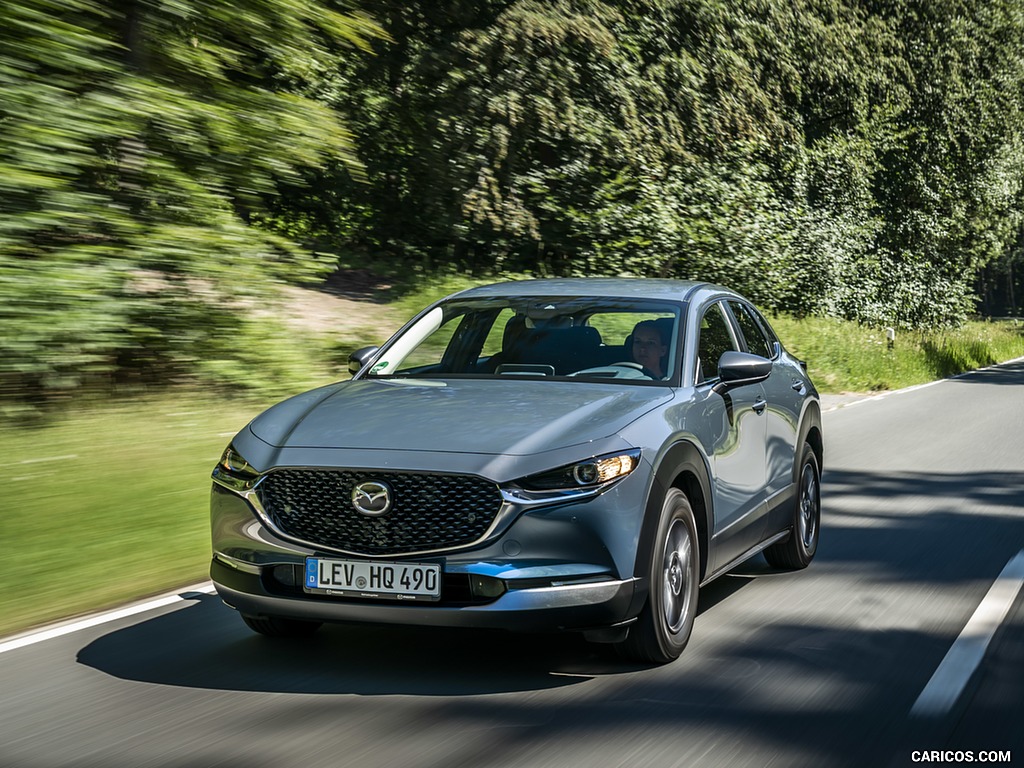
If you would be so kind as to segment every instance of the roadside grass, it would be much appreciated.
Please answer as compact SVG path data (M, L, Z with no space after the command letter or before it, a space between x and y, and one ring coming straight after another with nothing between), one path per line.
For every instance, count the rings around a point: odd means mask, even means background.
M210 556L208 520L209 474L231 436L261 409L279 397L280 382L270 391L251 391L246 399L229 399L204 390L177 389L108 402L88 401L30 425L0 421L0 441L5 459L0 468L0 483L6 490L5 507L0 517L0 538L5 550L0 566L0 636L205 580ZM822 392L869 391L904 387L1024 355L1024 327L1010 322L973 322L955 331L927 334L899 333L893 349L888 349L883 331L832 320L777 317L771 321L789 350L808 361L812 377ZM434 283L399 298L389 306L406 319L435 298L481 282L455 278ZM324 366L323 370L307 370L291 392L345 376ZM385 339L339 339L336 353ZM326 354L322 341L310 339L297 354L313 356Z
M261 406L255 402L221 402L185 392L89 407L83 411L66 413L45 426L29 428L6 425L0 428L5 460L0 468L0 484L5 490L5 504L0 519L0 538L5 546L0 568L0 635L207 579L210 554L209 531L209 475L229 439Z
M898 389L947 377L967 371L1024 356L1024 325L1014 321L972 321L955 330L927 332L897 332L894 344L889 348L884 330L827 318L807 318L798 320L786 317L773 317L771 322L787 349L808 363L808 371L820 392L863 392Z

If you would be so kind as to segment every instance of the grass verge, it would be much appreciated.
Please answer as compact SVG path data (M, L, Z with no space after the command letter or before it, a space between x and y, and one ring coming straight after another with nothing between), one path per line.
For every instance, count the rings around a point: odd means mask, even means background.
M207 579L210 553L209 532L209 474L231 436L261 407L252 403L227 403L178 394L91 407L38 428L1 427L0 436L7 459L0 467L0 484L5 490L5 508L0 518L0 537L5 549L0 568L0 635Z
M798 320L785 317L772 318L772 324L789 351L808 362L808 371L821 392L863 392L900 389L1024 356L1024 326L1013 321L972 321L958 329L946 331L898 333L892 347L888 345L884 331L828 318L810 318Z

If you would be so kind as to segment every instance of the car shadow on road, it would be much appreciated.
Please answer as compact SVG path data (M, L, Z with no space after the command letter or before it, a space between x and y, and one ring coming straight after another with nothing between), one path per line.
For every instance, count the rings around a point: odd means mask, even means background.
M615 658L571 635L536 636L479 630L461 631L422 627L385 627L353 625L326 625L312 638L290 639L268 638L253 633L214 595L192 594L189 606L99 637L79 652L77 661L116 677L165 685L245 691L326 694L336 693L374 695L464 695L548 689L568 685L593 673L612 670L617 664Z
M599 676L627 673L647 667L618 658L612 646L586 643L579 634L523 634L482 630L457 630L423 627L325 625L312 639L273 639L254 634L212 594L191 593L185 596L192 605L101 636L79 652L78 662L119 678L166 685L229 690L326 694L335 693L374 695L399 694L448 696L549 689L570 685ZM751 582L750 577L725 577L705 587L700 593L699 614L712 609Z

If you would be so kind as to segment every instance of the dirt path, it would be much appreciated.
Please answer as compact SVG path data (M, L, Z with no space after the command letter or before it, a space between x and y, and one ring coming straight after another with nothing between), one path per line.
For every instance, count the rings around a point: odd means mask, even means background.
M353 270L334 274L319 287L281 286L282 303L280 317L291 327L301 332L326 333L342 338L359 338L380 343L392 335L408 318L382 301L391 285L368 272Z

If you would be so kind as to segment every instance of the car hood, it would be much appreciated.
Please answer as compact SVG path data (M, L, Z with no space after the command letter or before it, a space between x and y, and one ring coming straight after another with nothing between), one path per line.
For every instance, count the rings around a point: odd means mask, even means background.
M260 440L280 448L343 448L352 449L524 455L587 443L612 435L672 396L670 388L577 382L509 380L455 380L391 379L349 381L312 391L280 403L257 417L248 427Z

